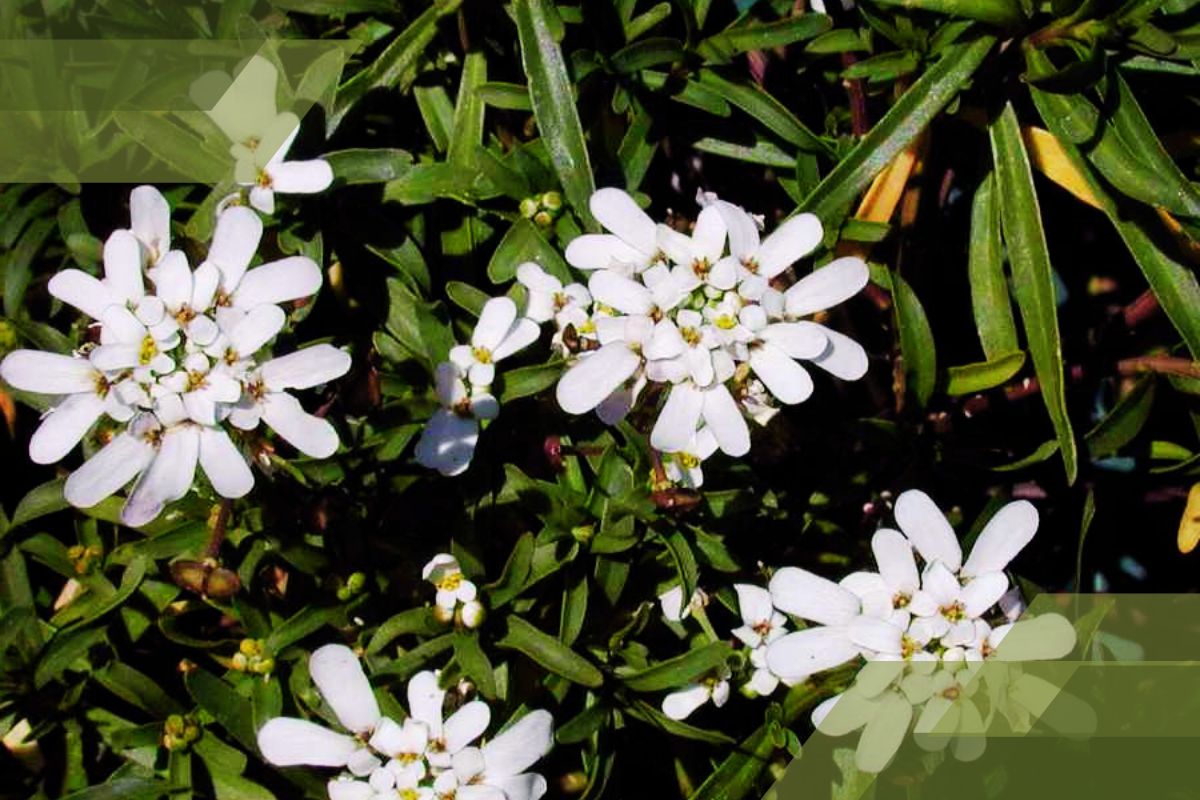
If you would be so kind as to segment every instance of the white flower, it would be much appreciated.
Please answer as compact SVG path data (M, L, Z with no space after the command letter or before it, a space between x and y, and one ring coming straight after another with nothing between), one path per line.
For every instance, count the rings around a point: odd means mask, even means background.
M298 400L286 391L312 388L340 377L349 370L352 360L346 352L327 344L319 344L270 360L246 376L243 398L231 411L228 421L241 430L252 430L262 421L299 451L313 458L325 458L336 452L339 442L336 430L328 421L305 412Z
M774 608L769 591L761 587L748 584L735 584L734 588L738 596L738 603L743 625L733 630L732 634L751 649L750 660L755 669L746 685L756 694L764 697L774 692L780 681L769 669L766 659L767 645L785 634L786 617Z
M808 255L821 243L823 231L819 218L812 214L803 213L789 219L778 227L764 240L760 241L759 226L754 219L741 208L725 201L715 200L710 208L722 218L729 231L730 255L715 264L711 283L723 289L731 289L740 284L739 291L749 299L758 300L768 286L768 282L798 260Z
M796 359L811 359L821 354L829 344L823 327L809 322L769 322L761 306L746 306L738 316L742 325L753 333L755 338L747 344L749 366L771 394L782 403L795 404L805 401L813 392L813 383L807 372Z
M921 582L911 544L907 538L897 531L885 528L877 530L872 539L872 549L879 573L857 572L847 576L839 583L857 595L862 602L864 614L890 621L902 628L907 628L910 616L909 606L920 589Z
M683 290L689 292L706 284L710 284L720 289L732 289L732 283L718 280L721 276L712 274L724 251L727 229L721 213L715 206L708 206L701 210L690 237L664 224L657 225L657 245L677 267L672 272L672 277Z
M116 421L128 421L135 411L122 401L110 382L88 359L30 350L20 350L10 353L0 364L0 377L13 387L26 391L62 397L44 416L41 423L31 438L29 448L30 458L37 464L54 463L68 454L104 413Z
M769 584L773 605L784 612L818 624L800 631L787 634L768 645L767 665L773 673L786 682L796 682L816 673L839 665L860 655L871 656L878 654L900 655L903 629L883 620L862 615L862 601L852 591L798 567L784 567L775 572Z
M490 707L480 700L470 701L459 708L449 717L443 720L445 691L438 686L439 672L424 671L414 676L409 682L407 690L410 717L403 726L387 721L380 725L370 741L371 746L384 755L411 764L418 759L425 759L433 769L449 769L454 757L482 735L490 723ZM417 780L425 776L417 775Z
M865 262L855 256L837 259L803 277L782 295L786 319L795 319L823 311L852 297L865 287L869 279L869 270ZM851 338L818 323L809 323L821 329L827 340L826 348L818 355L808 360L842 380L857 380L865 374L869 365L866 354L862 347Z
M460 602L465 604L475 599L477 592L476 586L464 576L457 560L450 554L442 553L434 556L422 569L422 578L437 587L436 605L452 612Z
M661 703L662 712L668 717L675 720L684 719L707 702L711 701L718 708L722 707L728 700L730 693L729 679L730 673L729 667L721 667L709 677L699 682L690 683L683 688L667 695Z
M382 720L380 709L365 673L353 651L342 645L326 645L314 652L309 660L309 672L319 692L336 716L342 727L352 735L335 732L310 721L283 717L271 719L258 731L257 738L259 749L265 759L276 766L291 766L302 765L346 768L355 775L366 776L380 765L380 760L354 736L370 736Z
M463 371L474 388L489 387L494 380L496 363L526 347L538 338L540 332L536 323L529 319L517 319L516 304L508 297L496 297L487 301L483 308L469 345L458 345L450 350L450 360Z
M507 800L537 800L545 794L548 785L542 775L526 772L533 764L548 753L553 745L553 717L548 711L536 710L525 715L480 748L466 747L453 756L453 773L456 785L465 788L456 796L467 800L466 787L474 787L469 796L499 800L499 795L486 793L487 788L499 790ZM443 782L443 789L449 788L449 780Z
M243 180L242 185L250 185L249 199L252 206L268 216L275 213L275 193L290 194L309 194L322 192L330 186L334 177L332 169L328 162L322 159L299 161L285 161L286 156L300 130L298 121L282 144L265 162L261 162L261 149L256 150L254 165L256 173L252 182Z
M703 422L722 451L733 456L743 456L750 448L749 429L735 400L723 381L719 380L704 388L698 387L688 379L672 386L651 434L651 445L665 452L678 452L689 446L695 436L699 424ZM718 363L718 379L731 377L731 371L722 368L722 358Z
M913 717L913 703L900 688L901 678L909 666L901 662L872 661L866 664L856 677L855 683L846 691L822 702L812 712L813 726L828 736L841 736L863 728L855 753L855 765L861 772L880 773L891 760L902 743ZM932 671L935 665L929 663L912 665L915 669Z
M470 465L478 438L480 420L493 419L498 415L499 407L495 398L486 391L469 391L465 382L463 369L451 362L443 362L435 369L435 388L441 407L429 420L416 446L416 457L419 463L449 476L460 474Z
M692 440L685 449L674 453L664 453L662 459L663 467L667 477L672 482L691 489L699 489L704 481L702 466L703 461L713 454L718 448L717 440L708 427L703 427L694 434Z
M589 207L593 215L610 234L585 234L572 239L565 252L565 259L573 266L582 270L610 270L627 275L642 271L661 258L658 249L656 224L625 191L614 188L602 188L593 193L589 201Z
M586 318L586 310L593 300L586 286L578 283L572 283L566 286L556 277L545 272L540 265L533 262L525 262L518 266L516 273L517 280L529 291L524 316L540 324L553 319L560 328Z
M565 372L556 387L556 397L563 410L573 414L583 414L595 408L633 376L643 365L643 348L653 334L654 324L649 317L639 315L597 320L597 327L601 343L601 348L585 354Z
M683 587L677 584L663 593L658 597L664 618L672 622L681 622L689 616L694 609L703 607L707 600L705 594L698 587L694 592L687 605L683 604Z

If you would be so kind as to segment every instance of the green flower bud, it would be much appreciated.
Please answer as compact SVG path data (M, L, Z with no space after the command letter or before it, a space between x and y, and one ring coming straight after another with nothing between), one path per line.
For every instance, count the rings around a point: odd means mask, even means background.
M548 227L553 223L553 218L547 211L539 211L534 215L533 220L538 227Z
M537 199L533 198L525 198L520 203L520 212L523 217L530 219L539 212L539 204Z
M542 194L540 199L541 207L552 214L556 214L561 210L563 203L562 198L560 193L556 191L549 191Z

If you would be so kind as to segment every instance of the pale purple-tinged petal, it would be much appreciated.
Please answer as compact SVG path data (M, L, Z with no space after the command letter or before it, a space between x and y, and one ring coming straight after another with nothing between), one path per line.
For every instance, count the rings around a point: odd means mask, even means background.
M502 791L504 800L539 800L547 791L547 783L544 777L535 773L526 773L519 775L496 779L493 784ZM464 800L472 800L469 798L460 796Z
M747 625L753 626L771 619L774 611L770 592L765 588L750 584L735 584L733 588L737 594L739 611L742 619Z
M901 653L901 638L904 630L884 620L867 617L858 617L846 625L847 635L854 644L863 649L874 653L897 654Z
M250 188L249 195L249 202L251 206L266 215L270 216L275 213L275 194L273 188L266 186L255 185Z
M165 255L153 270L155 293L165 306L175 312L190 304L193 296L193 274L186 257L181 251L171 251Z
M653 447L664 452L679 452L685 450L692 441L700 421L704 403L704 393L689 383L681 383L673 386L652 430L650 440Z
M728 231L729 243L729 248L733 258L741 260L754 256L758 251L760 244L760 238L758 226L752 217L743 209L727 201L717 200L711 205L721 213Z
M829 580L797 567L783 567L772 576L769 587L773 603L780 610L810 621L826 625L839 625L849 623L860 611L860 601L854 593Z
M547 710L535 710L524 716L482 747L482 752L488 779L504 778L519 775L550 751L553 745L553 717Z
M443 734L443 710L445 691L438 686L438 674L427 670L418 673L410 679L406 689L408 708L411 718L425 724L429 730L432 738L441 739Z
M233 307L248 310L263 304L275 304L309 297L317 292L322 282L321 270L312 259L302 256L291 256L256 267L245 272L232 297Z
M130 433L122 433L115 437L67 478L64 488L64 496L70 504L80 508L90 508L118 491L149 465L155 454L154 447L137 435Z
M758 274L766 278L773 278L796 261L812 252L822 241L822 227L818 218L813 214L803 213L787 220L773 231L760 245L755 259L759 267Z
M911 704L897 693L889 693L880 700L876 712L865 726L856 749L855 764L863 772L878 773L884 769L898 750L907 732L913 713Z
M556 397L561 408L570 414L583 414L593 409L620 387L635 373L643 360L623 342L614 342L604 346L578 362L565 372L556 387Z
M695 249L707 259L711 267L720 257L724 250L727 231L725 223L721 213L715 206L708 206L701 211L696 220L692 234L692 238Z
M987 523L974 544L971 552L960 572L966 578L986 573L1003 571L1017 554L1031 541L1037 530L1039 519L1036 507L1026 500L1020 500L1004 505Z
M267 171L272 182L272 187L275 191L287 194L309 194L323 191L329 187L334 177L331 166L323 159L286 162L270 165Z
M106 404L104 398L94 393L78 393L70 396L52 410L42 421L30 440L29 447L30 458L34 463L47 464L57 462L71 451L91 428L104 411Z
M869 271L863 259L851 256L837 259L807 275L787 290L785 294L785 307L788 314L794 316L803 316L827 309L852 297L865 287L869 279Z
M131 527L139 527L156 518L167 504L184 496L193 484L199 452L199 431L195 426L184 425L166 430L151 464L143 473L135 485L121 512L121 522Z
M326 785L329 800L371 800L375 795L375 791L368 782L342 777L330 779Z
M671 320L664 318L655 324L654 331L649 341L643 349L643 353L648 360L655 360L673 358L683 353L687 346L676 324Z
M253 488L254 480L253 475L246 460L223 429L217 428L203 428L200 435L199 463L216 492L224 498L239 498L244 496Z
M436 470L447 477L460 474L468 468L473 457L479 434L479 422L472 417L464 417L446 409L439 409L432 416L423 430L415 449L415 457L422 466Z
M810 322L802 321L791 323L776 323L767 325L759 334L760 338L776 347L792 359L810 359L820 356L828 346L828 339L822 326Z
M367 733L378 724L381 714L369 682L357 657L351 649L343 645L332 644L321 647L312 654L309 661L309 672L315 685L345 728L353 733Z
M593 273L587 286L594 299L625 314L638 315L650 313L654 305L651 291L639 282L608 270L602 270Z
M723 290L730 290L737 284L737 280L740 273L741 267L736 257L732 256L727 256L718 260L712 266L705 281L711 286Z
M262 398L262 420L281 437L302 453L314 458L327 458L335 453L339 445L338 434L330 422L305 412L298 400L285 392L271 392Z
M276 766L294 766L301 765L331 767L343 767L359 746L352 737L337 733L317 724L304 720L280 717L268 721L258 732L257 741L260 752L267 761Z
M656 238L655 223L637 204L630 195L622 190L614 188L602 188L593 193L589 201L589 207L593 215L602 226L648 257L656 251Z
M928 564L939 560L952 572L957 572L962 564L962 553L957 538L949 522L928 495L919 490L909 490L898 496L895 506L895 518L902 531L912 543L916 550Z
M722 452L734 457L745 455L750 450L750 440L749 429L737 403L724 385L718 385L704 391L704 403L702 413L702 418L716 440Z
M99 374L96 369L87 359L34 350L18 350L8 354L0 364L0 376L10 385L21 390L43 394L62 395L96 391Z
M78 309L94 319L99 320L108 306L123 302L108 286L98 279L78 269L66 269L55 274L48 283L48 290L52 296Z
M351 367L351 358L348 353L329 344L318 344L268 361L261 367L261 376L266 386L273 391L288 389L306 389L326 383L344 375Z
M515 304L509 297L496 297L490 299L484 304L471 341L473 347L494 351L502 342L517 318L517 309Z
M979 575L970 580L960 593L967 617L974 619L981 616L989 609L998 602L1001 596L1007 591L1009 584L1007 577L1003 572L992 572Z
M539 338L541 329L536 323L529 319L519 319L514 323L498 346L492 350L493 361L499 361L526 348Z
M869 367L869 360L863 347L855 340L839 332L811 322L822 330L827 338L826 348L817 356L810 359L813 363L836 377L845 380L858 380L865 375Z
M928 565L922 576L922 592L932 598L939 608L948 608L961 599L962 588L955 574L942 561L937 561Z

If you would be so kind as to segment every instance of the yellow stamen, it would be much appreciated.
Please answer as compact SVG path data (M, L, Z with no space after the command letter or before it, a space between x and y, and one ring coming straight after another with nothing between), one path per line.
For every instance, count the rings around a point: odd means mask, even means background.
M151 335L147 334L143 339L140 346L138 359L140 365L145 366L150 364L159 353L157 344Z
M492 353L486 348L480 347L476 347L472 349L473 357L481 364L488 364L492 363Z

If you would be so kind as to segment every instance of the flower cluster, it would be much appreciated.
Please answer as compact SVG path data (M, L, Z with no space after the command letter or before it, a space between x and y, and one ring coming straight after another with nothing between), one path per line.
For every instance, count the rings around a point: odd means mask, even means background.
M840 258L789 285L786 270L821 244L823 231L817 216L803 213L786 221L764 239L760 237L761 222L738 206L709 195L700 195L703 206L690 235L653 221L625 191L605 187L590 197L591 212L609 233L580 235L570 242L564 256L573 267L589 273L588 284L565 283L535 263L521 263L515 273L527 296L523 319L517 319L516 305L506 297L489 300L469 345L455 347L450 362L438 366L435 385L442 408L432 417L417 448L417 461L451 476L469 466L481 421L493 418L499 408L489 390L495 362L537 339L539 324L554 322L553 347L568 363L555 391L561 408L574 415L594 411L607 425L621 421L641 400L664 401L650 435L650 444L662 454L666 479L692 489L703 484L701 462L717 450L740 457L751 449L747 417L764 426L780 407L805 401L815 388L803 362L809 362L846 381L861 378L868 366L866 353L856 341L808 318L859 293L869 280L868 267L860 258Z
M468 628L476 628L482 623L485 613L483 605L477 598L477 586L465 577L456 558L448 553L436 554L422 569L422 579L432 584L437 590L435 601L435 613L440 621L449 622L456 619Z
M142 186L131 194L131 228L114 231L103 246L103 279L74 268L58 272L49 283L50 294L90 316L95 339L70 356L22 349L9 354L0 365L0 377L18 389L60 397L30 440L30 456L37 463L54 463L68 454L104 415L117 425L100 450L67 478L64 497L76 507L92 507L137 478L120 515L125 524L138 527L156 518L166 504L184 496L192 485L198 464L219 496L236 499L248 493L255 482L248 462L229 430L253 431L263 421L304 455L330 456L340 444L332 424L306 412L288 390L309 389L344 375L350 367L350 355L326 343L274 358L263 355L288 318L279 304L310 297L323 282L319 266L307 257L293 256L251 268L262 233L262 221L251 209L233 205L220 213L206 259L193 270L182 250L171 250L170 210L165 198L153 187Z
M326 645L313 653L308 664L312 680L345 732L339 732L307 720L278 717L267 722L257 733L258 746L265 759L276 766L304 765L342 769L342 773L331 779L327 786L330 800L429 800L454 797L497 797L512 800L538 800L548 789L544 777L526 771L552 748L553 715L544 710L531 711L484 744L475 744L491 723L491 708L481 700L469 700L445 717L448 692L439 686L439 672L423 671L412 677L407 686L407 718L399 722L383 715L368 680L354 652L344 645Z
M767 588L746 584L735 585L742 625L731 632L746 648L751 671L743 689L750 695L768 695L782 683L789 686L860 657L870 662L851 691L826 701L814 711L814 724L825 733L847 733L874 721L888 728L863 737L870 745L859 759L861 768L877 771L885 766L896 747L879 747L879 741L899 743L913 717L913 705L923 705L928 715L916 728L930 741L930 731L947 713L971 727L978 715L943 703L969 699L975 668L995 655L1000 642L1025 625L1023 639L1033 642L1007 648L1023 659L1060 658L1075 642L1065 619L1053 614L1013 624L1022 609L1010 589L1005 567L1034 538L1038 523L1037 509L1025 500L1008 503L987 522L966 560L950 523L927 495L914 489L897 497L895 516L899 530L882 528L871 539L878 572L855 572L836 583L795 566L776 569ZM686 716L709 699L720 706L728 695L727 675L722 672L666 697L663 712L678 719ZM788 616L807 622L803 630L788 631ZM972 739L960 755L969 757L979 745ZM671 596L669 605L675 609L679 599ZM831 718L835 705L843 710ZM943 747L949 737L937 739Z

